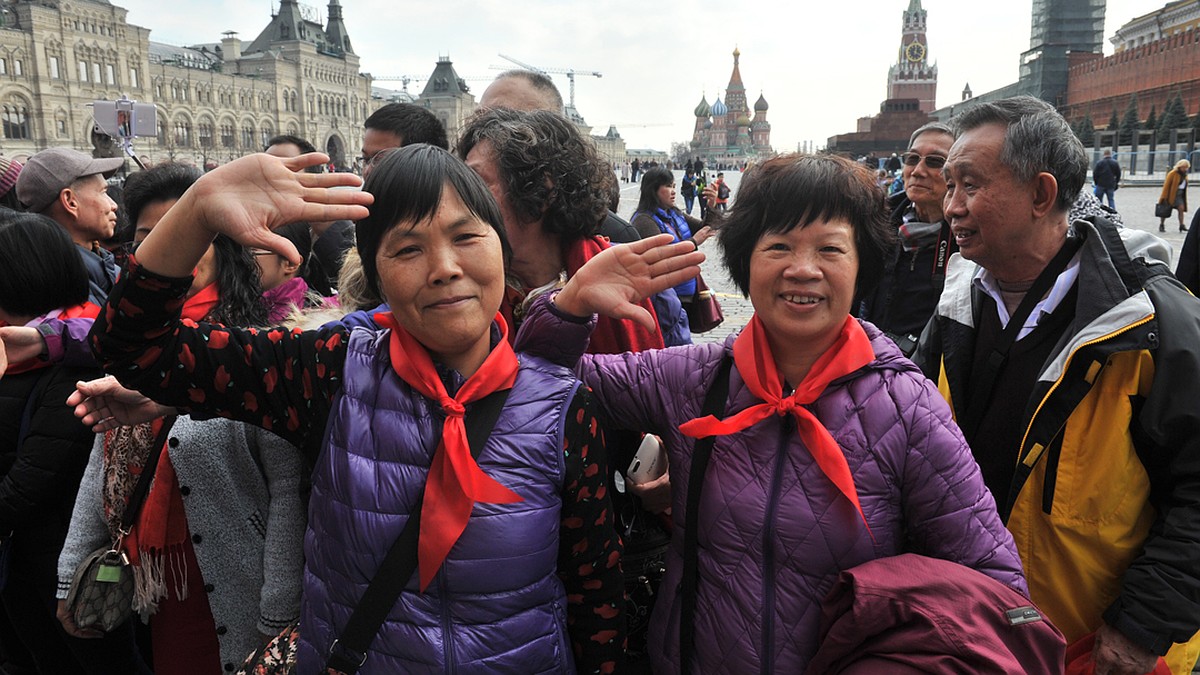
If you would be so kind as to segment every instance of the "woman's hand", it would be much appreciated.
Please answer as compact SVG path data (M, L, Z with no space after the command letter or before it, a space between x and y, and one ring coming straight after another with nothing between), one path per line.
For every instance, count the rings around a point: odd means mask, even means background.
M670 476L668 471L658 478L642 483L636 483L629 479L625 481L630 493L641 500L643 508L653 514L665 513L670 516L671 507Z
M98 638L103 637L103 633L93 629L84 630L77 627L74 622L72 614L68 607L66 599L60 599L57 604L56 615L63 627L65 632L77 638Z
M693 235L692 239L696 244L697 248L713 234L713 229L709 226L704 226Z
M41 352L44 346L43 338L36 328L21 326L0 327L0 377L2 377L7 368L9 363L18 364L37 357Z
M713 209L716 207L718 200L718 189L716 185L710 182L703 191L703 198L705 199L709 209Z
M86 425L90 425L93 432L99 433L122 426L127 426L149 421L175 413L175 409L159 405L138 392L124 388L114 377L109 376L95 380L77 383L75 392L68 397L66 403L75 407L74 414Z
M706 258L689 242L672 243L672 235L662 234L635 242L611 247L590 260L574 274L554 300L560 311L577 316L589 316L596 312L618 319L634 321L649 330L658 328L654 317L637 303L648 296L679 284L700 274L699 264Z
M215 235L224 234L248 247L273 251L293 262L301 262L296 249L289 241L273 233L272 229L292 222L307 221L357 220L368 216L367 206L373 202L373 196L360 190L331 188L360 186L361 179L349 173L308 173L301 170L329 160L324 154L314 153L283 159L260 153L246 156L222 166L201 177L168 212L138 249L137 258L147 269L166 276L181 277L189 275Z

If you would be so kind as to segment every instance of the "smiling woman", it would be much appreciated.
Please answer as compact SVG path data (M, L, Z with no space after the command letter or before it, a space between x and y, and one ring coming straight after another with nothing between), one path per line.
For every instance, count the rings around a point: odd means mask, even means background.
M255 154L206 174L153 231L114 293L107 322L95 328L103 360L127 383L158 402L237 419L269 429L307 451L314 467L297 673L349 668L339 644L366 589L403 531L420 531L406 555L417 571L393 600L360 674L453 670L468 666L515 672L602 672L621 668L624 635L623 580L617 563L620 548L604 483L608 474L604 435L592 410L591 394L563 367L512 351L500 309L506 247L498 209L483 182L459 160L439 148L417 144L393 152L375 168L363 192L320 189L357 180L344 174L297 174L321 155L282 160ZM315 331L254 331L209 324L181 324L175 306L190 280L161 273L187 271L216 231L282 254L287 248L267 229L285 222L358 217L358 249L370 285L390 303L391 310L375 315L382 329L352 331L337 323ZM635 262L684 252L655 241L627 245L608 254ZM482 446L474 439L476 411L491 405L499 412ZM668 271L654 291L678 282ZM169 383L156 374L170 368Z
M550 303L535 306L518 338L518 348L578 366L614 426L658 433L667 447L673 486L674 537L650 632L656 672L803 672L820 648L820 603L840 572L878 558L913 552L957 562L1022 592L1025 585L1016 550L947 407L929 381L875 327L848 317L851 301L877 279L891 238L878 190L865 170L839 157L792 155L769 160L745 175L738 199L719 235L729 275L752 302L756 312L746 328L723 345L707 344L622 355L579 355L586 329L564 316L607 310L598 294L606 279L579 272Z

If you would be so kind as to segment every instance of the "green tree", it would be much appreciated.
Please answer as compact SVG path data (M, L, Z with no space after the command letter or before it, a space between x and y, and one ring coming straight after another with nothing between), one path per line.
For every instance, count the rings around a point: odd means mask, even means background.
M1136 94L1132 95L1119 124L1119 145L1130 145L1133 141L1135 131L1140 128L1140 120L1138 112L1138 103Z
M1175 96L1169 101L1157 128L1158 143L1169 143L1171 134L1174 129L1187 127L1189 121L1181 94L1178 90Z
M1109 121L1105 131L1115 132L1119 131L1120 121L1116 108L1114 107Z
M1094 124L1089 113L1080 123L1077 134L1082 144L1086 147L1091 147L1094 142L1095 134Z
M1156 112L1156 106L1152 104L1151 110L1146 119L1142 129L1154 132L1157 136L1158 120ZM1165 116L1165 109L1164 111L1164 118Z

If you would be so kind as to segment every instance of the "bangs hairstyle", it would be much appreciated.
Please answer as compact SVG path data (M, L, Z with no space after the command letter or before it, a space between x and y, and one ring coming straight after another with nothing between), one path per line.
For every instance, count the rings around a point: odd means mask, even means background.
M74 306L83 303L88 297L88 276L78 250L65 229L49 218L39 214L5 211L0 218L0 309L11 315L35 317L56 309Z
M368 176L363 189L375 197L369 216L357 222L357 248L370 294L381 297L376 258L383 236L393 228L403 224L410 228L433 217L441 204L445 187L448 183L470 212L495 230L500 239L506 269L512 255L498 206L481 178L461 161L442 148L424 144L409 145L390 153Z
M719 233L725 264L732 279L745 296L749 297L750 258L761 237L767 234L783 234L797 227L803 227L819 220L845 219L853 229L859 264L856 282L855 303L878 283L883 271L885 254L894 243L895 228L889 226L882 194L869 170L845 158L829 155L808 155L792 154L773 158L755 167L744 175L735 204Z
M662 187L674 184L674 175L672 171L664 167L660 166L649 169L641 178L640 196L637 211L652 214L661 207L658 197L658 190Z

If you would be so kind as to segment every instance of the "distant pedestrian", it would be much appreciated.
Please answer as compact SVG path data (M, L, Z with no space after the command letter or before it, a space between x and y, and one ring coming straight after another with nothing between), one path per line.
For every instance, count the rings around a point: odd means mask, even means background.
M635 158L631 164L631 180L634 182L638 182L639 174L641 167L639 160Z
M629 182L630 176L630 165L629 161L624 161L621 165L620 169L622 182Z
M725 181L723 172L718 172L717 177L713 184L717 192L717 199L715 204L715 208L723 212L727 210L728 201L731 193L729 186Z
M1184 215L1187 210L1187 197L1188 173L1190 169L1190 161L1183 159L1178 161L1166 176L1158 204L1168 204L1178 212L1179 232L1186 232L1187 228L1184 224ZM1165 221L1169 214L1168 210L1166 215L1160 216L1159 232L1165 232Z
M893 152L887 161L885 168L889 174L894 174L902 169L902 162L896 153Z
M689 165L681 182L681 186L680 191L685 201L686 213L690 216L693 208L696 195L696 177L694 171Z
M1102 202L1107 197L1109 207L1115 209L1114 193L1118 189L1121 176L1121 170L1117 161L1113 159L1111 150L1106 149L1103 154L1103 158L1096 164L1093 170L1094 194Z

